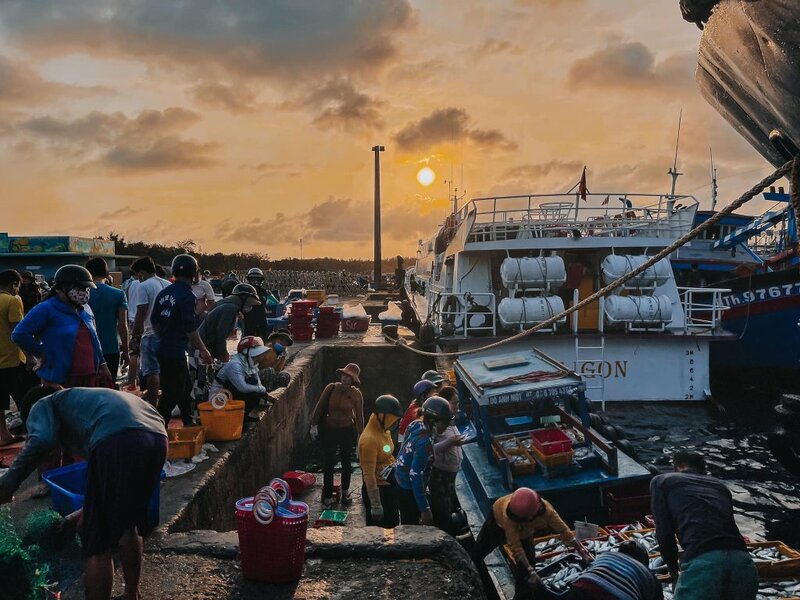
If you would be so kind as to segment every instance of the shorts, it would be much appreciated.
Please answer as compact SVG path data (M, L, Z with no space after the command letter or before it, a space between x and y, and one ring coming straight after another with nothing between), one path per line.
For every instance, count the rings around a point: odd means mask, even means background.
M89 460L86 492L84 508L82 541L87 556L104 554L112 550L126 531L135 528L140 536L147 533L153 525L148 518L148 508L152 494L159 483L160 475L167 454L167 439L165 435L143 430L129 429L114 435L101 442L93 451Z
M148 335L141 338L140 345L140 349L139 372L141 376L146 377L150 375L156 375L160 374L160 367L156 351L158 343L158 338L154 335Z

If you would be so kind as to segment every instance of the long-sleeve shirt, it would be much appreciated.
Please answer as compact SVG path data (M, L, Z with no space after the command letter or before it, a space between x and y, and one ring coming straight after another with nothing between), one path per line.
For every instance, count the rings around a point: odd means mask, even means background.
M241 300L235 297L230 296L220 301L208 314L198 328L198 334L213 357L222 360L228 358L227 339L234 330L238 315L241 308Z
M398 427L398 439L401 443L403 441L408 427L417 417L420 408L413 399L412 401L406 410L402 418Z
M225 387L224 384L227 383L236 390L244 394L253 393L266 394L267 390L260 382L258 374L258 368L255 366L250 366L246 363L247 359L238 353L233 359L223 365L217 374L210 388L210 394L213 394ZM248 383L246 379L254 377L258 383Z
M313 425L320 425L321 419L323 428L328 429L338 429L353 426L359 434L364 428L363 403L363 397L359 389L353 386L345 386L340 383L330 383L324 389L316 406L311 421Z
M413 492L418 509L423 512L430 508L425 491L429 472L433 456L433 443L430 433L421 419L411 423L407 429L405 438L395 464L395 476L397 484L402 488Z
M129 429L143 430L167 436L163 420L156 408L136 395L104 388L73 388L56 392L36 402L30 412L27 422L28 437L26 443L7 473L0 478L0 490L14 492L37 467L41 459L59 445L63 446L71 452L86 458L90 457L93 449L107 438Z
M460 437L460 433L454 425L449 425L441 435L435 436L434 449L434 461L433 466L438 469L456 474L460 469L463 456L463 450L456 442Z
M77 310L55 297L51 297L35 306L17 325L12 332L12 339L21 349L35 356L45 358L45 363L37 373L44 380L61 384L65 383L68 379L73 361L73 354L80 327L84 325L89 331L94 352L95 372L105 361L95 325L95 320L90 308L86 307Z
M746 550L746 545L734 520L731 493L724 483L710 476L683 472L658 475L651 481L650 490L653 514L656 522L656 535L662 557L671 569L676 569L678 551L675 539L676 533L684 550L683 560L687 561L706 552L717 550Z
M619 552L610 552L599 555L589 567L573 584L573 588L580 589L585 581L590 582L609 596L621 600L661 600L663 596L662 588L648 567L631 557Z
M548 501L541 499L546 511L529 522L516 522L508 517L507 511L511 498L511 494L497 499L492 508L496 522L505 531L506 541L512 552L515 561L518 562L527 560L522 541L534 538L537 534L542 534L551 531L559 535L561 541L567 544L574 543L575 537L573 533Z
M378 421L377 414L372 414L358 442L358 455L365 486L372 499L374 493L378 491L378 487L390 484L380 477L380 473L393 462L393 445L391 433L383 429Z

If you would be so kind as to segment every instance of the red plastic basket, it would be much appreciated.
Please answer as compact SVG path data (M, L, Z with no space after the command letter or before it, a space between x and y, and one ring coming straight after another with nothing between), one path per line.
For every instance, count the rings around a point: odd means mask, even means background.
M242 575L247 579L271 583L287 583L299 580L304 567L306 534L308 523L308 506L301 502L291 502L288 509L278 509L271 524L262 525L256 521L252 509L253 497L248 497L237 501L235 511L238 533Z
M558 429L539 429L531 432L532 443L539 449L542 454L547 455L569 452L572 448L572 440L564 433Z
M283 474L282 479L288 483L293 496L299 495L303 493L312 486L316 484L317 479L313 473L309 473L302 471L290 471Z
M291 314L296 316L310 314L313 309L317 307L318 303L316 301L306 300L298 300L291 303L291 306L290 310Z

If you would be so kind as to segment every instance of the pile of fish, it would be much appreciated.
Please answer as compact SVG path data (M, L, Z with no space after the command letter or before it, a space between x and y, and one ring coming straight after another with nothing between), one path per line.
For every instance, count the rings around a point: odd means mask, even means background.
M776 562L793 558L794 557L782 553L778 548L773 546L774 547L750 548L748 549L750 554L754 561Z
M550 590L554 592L563 592L568 590L571 583L581 575L585 568L582 561L578 555L570 554L560 558L560 564L555 565L551 565L554 570L545 574L541 572L548 569L540 569L540 576L544 585Z
M757 600L770 600L780 598L788 598L800 596L800 580L794 579L783 581L769 581L759 582L758 594L756 595Z
M526 455L512 454L508 456L510 464L514 464L529 463L529 460Z
M654 574L659 575L668 575L669 571L668 567L664 560L660 555L649 560L649 568Z
M612 551L617 547L620 543L615 536L609 536L605 538L583 540L583 545L591 554L596 555Z
M516 438L511 438L500 441L500 445L503 449L507 451L511 451L518 450L519 446Z
M633 531L629 536L629 539L632 539L640 543L647 550L648 554L655 554L659 552L659 546L655 536L655 531L650 531L645 533L641 533L637 531Z
M568 551L567 546L561 541L559 537L552 537L544 541L540 542L535 545L535 550L537 555L555 553L563 553Z
M615 534L621 534L633 531L649 528L649 526L639 521L633 522L635 523L628 524L621 528L613 530Z

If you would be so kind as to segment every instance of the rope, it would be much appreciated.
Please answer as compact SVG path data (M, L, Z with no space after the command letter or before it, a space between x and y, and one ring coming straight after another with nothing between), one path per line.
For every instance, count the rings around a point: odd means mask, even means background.
M561 313L542 322L527 330L482 347L454 352L434 352L424 351L407 345L402 338L395 340L385 337L386 341L422 356L435 357L454 357L474 354L502 346L530 336L537 331L547 327L559 320L610 294L614 290L627 282L690 241L698 235L735 211L778 180L792 173L794 183L796 177L800 182L800 157L786 163L727 206L659 252L647 261ZM793 189L794 198L800 203L800 186Z

